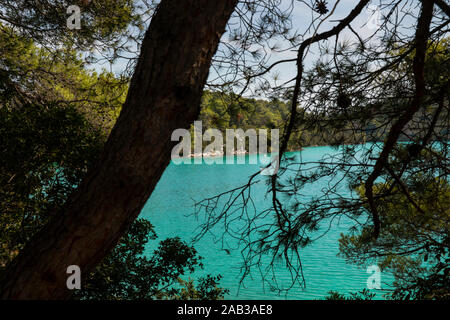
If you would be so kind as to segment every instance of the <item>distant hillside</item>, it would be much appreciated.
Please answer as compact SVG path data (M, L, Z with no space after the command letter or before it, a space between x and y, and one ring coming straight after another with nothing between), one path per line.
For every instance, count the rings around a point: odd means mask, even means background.
M296 131L292 134L287 150L299 150L303 147L325 145L358 144L368 142L383 141L388 130L385 126L386 117L396 117L395 108L387 106L373 105L374 106L357 107L347 111L324 115L319 113L300 111ZM233 129L240 128L244 130L251 129L280 129L280 139L290 112L290 104L277 99L267 100L238 97L234 95L217 92L205 91L201 103L201 112L199 118L202 122L203 130L210 128L219 129L225 137L226 129ZM431 121L431 117L434 112L435 107L428 107L417 115L406 128L400 140L409 140L407 136L411 137L420 135L427 122ZM443 128L447 127L444 119L440 119L438 126ZM210 143L204 142L204 147Z

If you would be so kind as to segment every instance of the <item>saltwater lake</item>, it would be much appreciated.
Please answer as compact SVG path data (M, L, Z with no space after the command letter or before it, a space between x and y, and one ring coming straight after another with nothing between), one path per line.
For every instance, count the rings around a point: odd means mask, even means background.
M194 245L200 255L204 257L204 270L197 272L192 278L206 274L223 275L220 285L230 290L227 299L322 299L332 290L344 293L359 291L367 287L367 280L370 275L365 269L346 263L344 259L338 256L338 241L341 232L346 232L351 223L342 219L339 223L336 222L328 233L311 245L300 251L306 285L305 289L295 287L286 295L271 291L267 286L263 286L261 279L257 273L246 279L243 285L239 286L240 270L243 260L239 249L228 252L221 250L221 244L213 242L213 236L206 236ZM159 240L177 236L189 242L197 234L200 222L193 215L195 202L239 186L247 181L249 176L259 169L258 165L242 164L229 165L185 164L176 165L171 162L139 217L148 218L154 226ZM323 155L335 152L331 147L310 147L301 151L302 160L319 160ZM269 202L265 197L267 188L262 181L253 190L253 197L258 208L268 207ZM283 267L275 276L280 285L290 285L290 275ZM323 179L308 188L306 195L312 196L318 193L327 181ZM381 273L382 289L388 289L388 284L393 280L389 274ZM379 300L383 292L375 289ZM153 251L153 243L147 248L148 252ZM213 231L219 235L221 230L217 229ZM340 192L349 192L347 189Z

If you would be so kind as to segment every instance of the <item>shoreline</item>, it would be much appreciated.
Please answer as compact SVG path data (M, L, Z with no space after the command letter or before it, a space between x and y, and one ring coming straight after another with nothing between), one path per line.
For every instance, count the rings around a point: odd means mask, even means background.
M227 156L246 155L250 155L249 151L243 150L237 150L239 151L234 151L231 155L227 155L223 152L218 151L205 153L200 154L192 153L187 156L184 156L180 157L181 159L192 158L201 158L199 157L205 158L222 157ZM288 150L285 152L300 152L308 148L322 147L326 147L330 145L309 145L311 146L306 146L300 149ZM366 143L349 143L340 145L340 146L357 145L361 145ZM253 154L260 154L258 153L250 153ZM266 154L270 154L269 152L267 153L263 153Z

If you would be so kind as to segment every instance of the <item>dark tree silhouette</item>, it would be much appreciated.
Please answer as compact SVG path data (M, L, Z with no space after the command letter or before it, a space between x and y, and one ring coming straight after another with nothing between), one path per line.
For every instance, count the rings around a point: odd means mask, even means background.
M426 54L429 62L443 54L436 43L447 43L449 6L443 1L419 1L419 3L398 1L380 1L379 5L385 10L379 25L367 35L358 34L351 25L371 1L360 0L346 16L336 21L334 27L324 32L318 31L320 25L332 16L339 1L320 12L320 17L313 21L305 34L294 37L291 49L295 49L297 58L276 61L248 75L244 84L245 89L279 65L296 62L297 71L294 78L280 85L269 85L263 89L277 97L283 97L291 103L291 111L285 127L280 149L280 170L267 181L270 207L263 209L255 209L252 189L262 178L256 173L250 177L247 183L198 202L195 213L205 218L199 237L213 230L218 224L222 224L223 235L218 240L225 244L228 237L240 239L243 244L240 248L244 261L242 279L255 270L275 289L280 291L289 290L289 286L280 289L274 279L276 263L281 258L291 272L292 284L305 285L299 251L331 228L335 220L345 217L354 220L353 229L364 229L370 241L376 242L383 227L379 209L394 194L404 195L412 206L420 208L411 196L407 186L413 176L419 174L434 175L441 179L448 174L448 83L448 58L443 58L439 73L433 65L426 66ZM323 138L323 144L338 147L333 154L327 154L318 160L304 160L301 155L289 158L284 153L293 138L309 145L302 136L312 132ZM306 195L309 185L325 178L329 184L310 198ZM309 68L304 67L305 57L313 50L321 54ZM356 36L355 42L339 40L344 30L348 30ZM366 191L359 195L344 195L338 191L342 187L353 191L359 188ZM395 183L373 191L378 178ZM406 16L414 18L406 34L398 31L405 26L404 20ZM409 157L399 157L404 142L410 143ZM237 221L247 227L236 230L229 226ZM433 154L433 161L420 156L425 151ZM421 159L420 170L414 161L417 157ZM370 141L362 150L358 145Z
M61 213L35 236L5 271L0 286L0 297L4 299L65 299L71 294L66 285L68 265L79 265L85 276L110 251L138 215L170 160L171 134L176 128L187 128L198 117L201 94L208 75L211 61L227 22L238 0L211 1L207 0L191 0L187 1L163 0L158 7L142 44L141 52L126 100L118 120L110 135L98 164L69 199Z

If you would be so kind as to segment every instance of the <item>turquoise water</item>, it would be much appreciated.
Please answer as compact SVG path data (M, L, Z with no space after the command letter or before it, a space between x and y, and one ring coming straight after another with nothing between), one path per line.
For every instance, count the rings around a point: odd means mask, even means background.
M366 270L347 263L343 258L338 257L338 241L341 232L345 232L352 223L342 218L339 222L334 221L331 230L316 242L300 251L306 284L306 288L295 287L290 290L287 295L272 291L262 283L261 277L255 272L239 286L241 268L243 260L240 251L232 240L225 245L231 252L222 251L222 244L214 242L221 234L220 226L213 229L213 233L205 236L194 245L204 260L205 269L196 273L193 278L207 274L222 274L221 286L231 290L226 299L319 299L324 297L332 290L344 293L359 291L367 287L367 280L370 275ZM239 186L247 181L249 176L258 170L258 165L250 165L247 160L246 164L225 165L218 164L208 165L170 164L143 210L140 216L149 219L154 226L159 240L177 236L189 242L198 233L201 222L193 216L195 202ZM300 152L303 160L319 160L322 156L336 152L331 147L310 147ZM266 188L262 177L260 183L253 188L253 195L257 208L267 208L270 202L265 198ZM318 194L328 181L323 179L308 187L303 196L307 198ZM289 272L281 266L276 272L276 280L283 287L291 284ZM392 280L390 275L381 272L382 289L388 289L388 285ZM382 290L374 290L378 298L382 298ZM350 192L344 188L339 192ZM149 253L153 248L149 246Z

